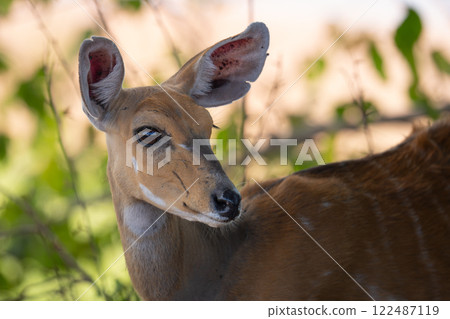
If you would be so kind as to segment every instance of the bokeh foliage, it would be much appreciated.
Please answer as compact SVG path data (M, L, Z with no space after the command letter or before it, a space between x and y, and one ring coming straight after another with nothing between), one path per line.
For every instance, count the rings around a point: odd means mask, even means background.
M69 157L66 148L68 141L63 138L62 133L65 122L66 112L53 97L52 74L51 66L43 63L28 77L17 82L2 104L1 114L11 107L21 104L32 120L34 129L31 140L25 141L0 129L0 300L75 300L99 276L122 251L105 171L107 159L105 150L99 147L96 137L99 133L90 127L86 129L87 140L81 153ZM335 119L327 128L307 128L308 114L296 114L289 118L293 138L301 139L314 136L320 132L326 134L321 152L326 162L333 162L336 132L344 128L368 129L369 124L384 120L375 103L360 95L335 106ZM417 12L409 8L404 19L392 35L392 40L405 60L411 73L411 82L407 91L411 104L411 112L418 110L433 119L439 118L439 108L421 87L421 76L419 64L416 54L422 32L422 22ZM84 298L94 300L134 300L138 298L133 290L122 260L89 290ZM244 137L247 118L236 111L215 135L224 140ZM376 40L367 38L367 58L372 64L374 70L384 82L388 79L385 60ZM450 64L446 56L436 49L429 53L436 69L444 76L450 76ZM309 82L319 81L327 71L327 57L323 56L308 72L306 77ZM263 152L268 165L269 176L278 174L279 152L269 148ZM307 162L300 166L294 164L299 151L290 148L287 173L313 166L314 162ZM142 9L142 1L127 1L117 0L117 6L132 13ZM228 172L237 184L243 179L244 168L228 167ZM9 59L0 49L0 75L9 72ZM0 16L8 16L14 0L2 0L0 4ZM80 39L100 31L94 27L80 34ZM241 147L237 149L240 160L246 156L245 150ZM69 63L76 63L75 56L67 57ZM77 38L72 45L77 48L80 42ZM229 151L225 146L225 159ZM174 56L175 63L179 57Z

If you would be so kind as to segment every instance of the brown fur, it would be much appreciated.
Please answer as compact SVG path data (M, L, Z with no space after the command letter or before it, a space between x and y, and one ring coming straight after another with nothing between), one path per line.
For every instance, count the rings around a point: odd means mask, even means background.
M432 128L418 130L403 143L389 151L359 160L331 164L299 172L283 179L261 184L285 210L301 224L306 219L311 226L303 226L376 300L397 299L421 300L436 299L450 299L450 282L446 279L450 274L450 253L446 248L450 243L450 120L436 123ZM259 291L257 299L273 299L276 287L282 282L286 281L276 299L342 299L349 300L369 298L257 185L251 185L241 191L244 203L243 223L248 227L249 239L243 251L242 262L237 261L236 284L228 295L232 298L254 298L255 291ZM263 287L255 287L251 283L257 283ZM268 278L264 281L266 288L260 278ZM324 207L323 203L331 204Z
M265 182L245 187L242 191L242 213L235 221L225 218L213 199L227 191L237 192L218 162L202 160L200 167L192 164L192 144L194 139L209 139L213 125L211 116L203 106L223 105L244 95L261 71L264 64L269 38L267 28L258 22L238 36L224 40L202 52L188 62L171 78L159 87L145 87L123 90L121 86L124 74L123 61L117 48L109 39L99 38L85 41L80 50L80 83L85 113L96 127L106 132L109 158L108 175L127 265L133 285L142 298L148 300L360 300L372 298L378 300L450 300L450 212L450 120L443 120L430 128L418 129L403 143L386 152L357 160L331 164L299 172L284 178ZM140 127L150 127L170 137L171 161L159 169L155 166L165 153L155 151L154 175L146 174L144 167L126 165L126 143ZM91 65L88 55L99 50L108 57L98 61L98 68ZM110 74L102 74L101 80L90 75L99 68ZM108 61L115 61L112 69L108 67ZM201 152L211 154L211 147ZM222 74L219 65L227 66ZM132 156L138 157L134 148Z

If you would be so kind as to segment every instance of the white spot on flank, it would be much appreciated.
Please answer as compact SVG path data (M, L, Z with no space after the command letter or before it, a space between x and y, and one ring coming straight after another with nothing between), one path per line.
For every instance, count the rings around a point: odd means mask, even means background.
M322 207L327 208L331 207L331 203L329 202L324 202L320 205L322 205Z
M158 197L153 194L147 187L142 184L139 184L140 187L143 193L148 200L156 205L161 207L165 207L166 205L165 201Z
M310 219L303 216L299 216L300 221L303 226L308 230L313 230L314 228L314 226L312 224Z
M132 164L135 172L137 175L139 168L138 170L138 165L135 157L132 158Z

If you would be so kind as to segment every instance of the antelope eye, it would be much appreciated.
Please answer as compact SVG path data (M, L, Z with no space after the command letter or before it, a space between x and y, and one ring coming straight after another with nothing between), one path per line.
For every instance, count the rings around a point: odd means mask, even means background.
M136 139L137 142L145 146L145 147L149 147L153 145L159 141L163 136L163 133L159 130L155 128L149 127L142 127L135 130L134 131L134 135Z

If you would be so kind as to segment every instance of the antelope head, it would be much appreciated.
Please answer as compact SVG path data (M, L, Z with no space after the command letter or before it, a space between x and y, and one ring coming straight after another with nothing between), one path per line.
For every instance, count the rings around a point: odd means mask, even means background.
M79 62L80 84L84 111L91 122L96 128L106 133L108 153L108 176L114 197L118 193L123 194L122 206L134 201L142 201L187 220L201 222L216 228L235 219L239 214L241 197L238 191L228 178L217 160L211 160L214 156L209 142L195 150L197 140L209 140L213 124L212 118L206 108L228 104L246 94L250 88L249 83L257 79L265 63L269 41L269 33L264 23L253 23L243 33L219 42L196 55L168 80L160 85L127 89L121 88L124 77L124 62L117 47L110 39L95 37L84 41L80 49Z

